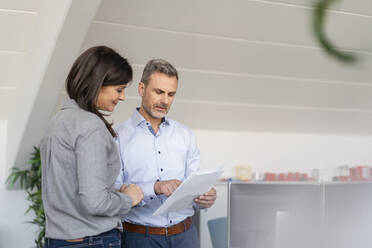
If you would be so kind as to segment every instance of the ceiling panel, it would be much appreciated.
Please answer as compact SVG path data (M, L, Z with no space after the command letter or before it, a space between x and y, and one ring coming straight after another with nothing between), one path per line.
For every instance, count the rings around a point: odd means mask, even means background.
M368 109L372 110L372 84L364 84L328 82L283 78L259 77L251 75L221 74L197 71L192 71L179 69L179 87L177 93L177 98L187 100L195 100L224 103L258 104L288 106L296 106L320 108L359 109ZM134 65L134 78L132 84L126 90L126 96L138 96L137 87L143 70L143 66Z
M38 11L40 3L40 0L1 0L0 3L0 9L20 10L27 11Z
M227 75L220 75L204 73L185 72L180 71L180 86L177 95L183 99L209 101L257 104L298 106L322 108L337 108L368 109L372 110L372 85L352 85L333 83L322 83L307 81L283 79L250 77Z
M1 74L0 86L13 87L19 82L22 71L21 70L22 65L24 61L24 58L25 54L19 53L5 53L0 51L0 76Z
M356 14L371 15L372 15L372 1L366 0L338 0L333 2L329 7L330 10L342 11ZM320 0L264 0L261 2L270 2L275 5L283 3L288 4L293 4L301 6L312 7ZM259 1L261 0L256 0Z
M0 106L4 106L1 108L0 109L0 119L6 120L7 119L8 119L11 109L12 110L11 106L14 106L15 102L15 96L16 90L14 89L9 89L11 88L5 89L0 87Z
M123 52L125 56L129 57L132 63L143 64L149 59L155 57L161 57L168 60L178 67L227 72L262 74L273 76L281 76L330 80L365 82L371 82L372 71L370 70L372 63L372 56L363 56L363 63L353 66L342 64L326 56L322 50L288 46L278 46L259 43L225 40L181 34L141 29L117 25L110 25L99 23L93 23L82 48L89 47L93 45L104 44L111 46Z
M324 27L327 36L337 47L362 51L371 54L372 48L372 34L371 30L372 24L372 18L367 18L354 15L347 15L335 13L332 13L327 16L327 20ZM314 39L314 37L311 38Z
M355 13L363 14L368 15L372 15L372 1L368 0L339 0L338 4L337 2L335 3L340 5L339 9L343 11L349 11Z
M37 15L32 14L12 12L0 11L0 32L1 36L7 38L0 39L0 50L13 51L27 51L32 37L33 30Z
M96 20L110 22L156 28L180 32L187 32L232 38L312 46L316 46L317 42L313 38L311 23L312 9L286 6L263 1L256 1L236 0L232 5L230 1L219 0L213 2L213 8L211 8L211 2L194 0L182 2L178 1L163 1L164 6L155 1L104 1L96 16ZM328 17L329 23L327 27L329 36L336 41L337 46L341 48L372 51L372 33L368 31L372 25L372 19L353 15L348 15L337 13L330 13Z
M315 133L340 134L361 135L372 135L372 111L337 111L288 107L256 105L223 104L214 104L198 102L192 102L178 98L177 97L168 116L192 128L199 129L242 131L272 132ZM118 124L130 118L136 107L140 106L140 97L129 97L123 102L119 103L114 112L108 119L116 124ZM61 104L67 97L66 93L62 92L58 103L55 112L59 111Z
M362 135L372 135L372 113L322 111L284 108L251 107L232 105L218 105L184 102L176 101L172 107L169 117L178 121L194 129L204 129L217 130L271 132L308 133L345 134ZM132 115L135 107L139 105L139 99L128 99L127 101L118 105L112 117L116 124L118 124L127 119Z
M290 8L281 6L243 0L234 1L234 5L229 1L219 0L211 2L194 0L184 1L162 1L163 5L153 1L103 1L102 5L97 14L96 20L127 24L184 32L188 32L244 39L297 43L308 43L309 37L308 31L302 27L307 25L307 15L306 10L295 8ZM299 32L292 32L293 25L297 25ZM294 23L290 17L294 17L298 18L298 22ZM283 16L289 16L284 19Z

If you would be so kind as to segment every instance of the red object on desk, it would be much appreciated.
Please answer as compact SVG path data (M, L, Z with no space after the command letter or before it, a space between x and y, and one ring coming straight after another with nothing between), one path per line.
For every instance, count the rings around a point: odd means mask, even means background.
M350 175L351 181L356 181L358 180L357 173L357 169L355 168L350 168L349 171L350 171Z
M294 177L293 173L289 172L287 175L287 181L294 181Z
M308 174L307 173L303 173L301 176L301 180L304 181L309 181Z
M277 177L275 173L271 173L270 177L270 181L276 181L277 179Z
M264 177L264 181L269 181L270 179L270 173L266 172L265 171Z
M294 175L294 181L300 181L301 177L300 178L300 173L299 172L295 172Z
M278 177L278 181L285 181L286 177L285 179L285 174L284 173L280 173Z
M357 179L358 181L362 181L363 177L363 167L362 166L358 166L356 167L357 173Z

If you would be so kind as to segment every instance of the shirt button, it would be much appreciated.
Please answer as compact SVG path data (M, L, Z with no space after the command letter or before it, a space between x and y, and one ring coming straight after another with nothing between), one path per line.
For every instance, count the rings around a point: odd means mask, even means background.
M153 197L150 197L151 200L153 200Z
M158 154L161 154L160 150L159 152L158 150Z
M172 220L170 220L170 223L172 223Z
M146 125L149 125L149 123L146 123Z
M163 171L163 168L159 169L162 171Z

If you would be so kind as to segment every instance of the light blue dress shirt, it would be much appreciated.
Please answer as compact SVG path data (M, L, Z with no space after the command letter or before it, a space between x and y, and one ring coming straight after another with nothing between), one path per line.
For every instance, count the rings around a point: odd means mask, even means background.
M179 212L174 212L158 216L152 215L167 198L163 195L156 195L154 191L154 183L159 180L162 181L176 179L183 181L186 178L193 172L199 170L200 156L195 137L190 129L175 121L165 117L156 134L148 121L136 109L130 119L115 128L118 135L117 141L119 148L122 163L122 167L119 175L116 181L116 188L120 188L121 184L136 184L140 186L144 193L144 200L127 214L122 216L122 221L148 226L163 227L174 225L194 214L194 209L190 206Z

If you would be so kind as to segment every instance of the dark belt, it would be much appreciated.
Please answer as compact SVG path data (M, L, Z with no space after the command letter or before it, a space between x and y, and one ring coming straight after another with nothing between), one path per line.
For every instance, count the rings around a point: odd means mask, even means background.
M134 224L126 222L123 223L123 229L128 231L142 234L159 235L167 235L167 236L179 234L184 232L189 229L192 223L192 221L190 217L188 217L188 218L181 222L172 226L168 227L153 227Z

